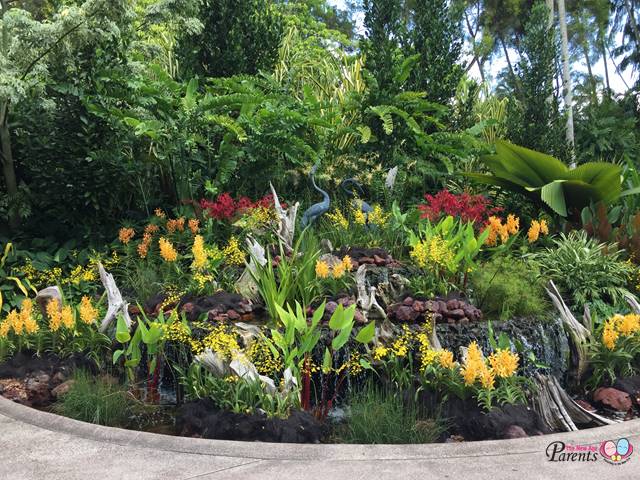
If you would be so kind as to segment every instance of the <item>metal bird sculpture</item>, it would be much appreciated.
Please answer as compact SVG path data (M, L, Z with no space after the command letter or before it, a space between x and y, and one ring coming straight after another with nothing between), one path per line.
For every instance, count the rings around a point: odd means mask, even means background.
M340 187L345 193L348 197L353 199L351 203L355 208L359 208L365 215L367 215L374 210L373 209L370 204L358 198L356 200L356 190L360 198L364 194L364 190L361 184L356 180L352 178L347 178L341 182Z
M311 168L310 177L314 189L321 193L323 196L323 201L312 205L304 213L301 220L301 225L303 229L305 228L314 222L322 215L328 211L330 207L330 198L327 192L321 189L316 185L314 177L318 167L317 163Z

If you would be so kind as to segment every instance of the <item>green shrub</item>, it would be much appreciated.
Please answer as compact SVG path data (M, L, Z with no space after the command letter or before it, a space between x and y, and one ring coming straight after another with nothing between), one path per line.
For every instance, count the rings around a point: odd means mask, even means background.
M501 257L493 260L477 268L471 276L471 283L475 296L476 303L486 316L503 320L507 320L514 317L537 316L543 315L550 307L542 283L538 280L537 269L532 263L508 257Z
M599 309L605 305L625 305L624 296L627 292L627 285L633 270L632 264L622 261L622 251L618 249L616 244L599 243L596 239L588 238L586 231L574 231L553 240L554 246L532 255L532 259L539 268L541 276L547 280L553 280L576 311L581 311L585 304L589 304L593 308Z
M430 418L418 409L413 402L406 404L398 393L373 384L369 384L350 395L350 417L346 424L339 426L336 431L338 439L346 443L357 444L410 444L435 442L445 430L444 422L437 418Z
M78 370L73 377L74 382L70 390L60 398L54 407L55 411L64 416L78 420L101 425L122 427L126 426L132 411L133 401L123 385L113 382L111 378L103 377L95 377L84 371Z

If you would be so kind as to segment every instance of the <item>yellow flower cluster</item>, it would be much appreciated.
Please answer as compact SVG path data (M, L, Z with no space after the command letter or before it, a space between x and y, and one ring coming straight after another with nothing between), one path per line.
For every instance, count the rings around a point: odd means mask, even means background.
M452 352L446 349L436 350L432 349L430 339L429 341L430 322L427 322L426 327L419 333L416 336L419 346L419 350L421 363L421 370L423 370L437 362L442 367L448 369L453 369L456 365Z
M631 313L633 314L621 315L617 314L610 318L605 323L602 333L602 342L608 350L614 350L616 346L616 343L620 336L628 337L640 332L640 315Z
M180 321L174 319L174 321L165 326L163 330L163 339L167 341L171 341L186 344L190 344L192 339L191 337L191 333L187 325Z
M160 255L163 259L168 262L173 262L177 260L177 252L172 243L162 236L159 240Z
M336 208L335 210L326 214L325 215L335 229L336 228L346 230L349 228L349 222L340 209Z
M121 243L126 244L124 245L128 244L135 234L135 230L133 228L129 228L123 227L124 228L120 228L118 236Z
M227 244L222 251L224 257L227 264L232 265L244 265L245 260L245 256L240 247L238 239L233 235L229 240Z
M373 359L377 361L383 360L389 353L389 349L386 347L382 345L378 345L373 351Z
M161 209L160 208L156 208L154 212L154 215L159 218L165 218L166 216L165 212Z
M489 234L485 242L489 246L496 246L499 238L502 244L507 242L511 235L515 235L519 232L520 224L519 218L512 214L509 214L505 223L503 224L502 220L498 217L490 216L488 220L489 222L487 228L489 228Z
M246 353L249 360L253 363L260 374L271 377L279 373L283 370L283 363L281 358L275 358L269 346L263 341L259 340L256 340L251 343Z
M61 322L64 327L68 329L73 329L75 325L75 318L73 310L70 305L64 305L60 314Z
M76 265L66 277L61 267L55 267L40 271L35 268L29 259L23 267L17 270L35 287L43 287L49 285L56 284L61 286L70 285L78 285L82 282L94 282L97 278L97 269L95 260L91 260L86 266Z
M414 245L411 250L410 255L419 267L424 268L430 266L448 268L452 263L455 257L453 252L446 241L441 236L435 236L430 239L421 241Z
M277 215L275 209L270 209L263 206L259 206L250 210L250 214L248 220L248 224L251 229L255 229L266 226L274 220Z
M192 349L196 355L208 348L217 353L226 359L232 358L236 352L240 350L237 340L237 336L232 329L222 324L219 324L212 329L201 341L192 343Z
M210 274L204 274L200 272L196 272L193 276L193 280L197 283L199 289L202 290L209 283L213 282L214 278L214 276Z
M519 358L517 354L513 353L507 349L499 349L490 355L488 360L492 371L497 377L506 378L513 376L518 368Z
M21 304L20 313L16 310L11 310L3 322L0 323L0 338L3 338L7 336L10 330L13 330L16 335L22 335L23 333L30 334L36 333L39 329L39 327L33 315L33 302L27 298Z
M373 206L373 210L369 213L368 218L369 223L382 227L386 224L390 217L390 213L384 211L384 209L379 205L377 204Z
M96 307L92 303L88 296L83 296L80 303L79 308L79 312L80 318L82 322L89 325L93 323L97 320L98 315L98 311Z
M462 376L466 385L473 385L478 379L484 389L490 390L494 388L495 376L493 372L488 368L482 353L476 342L474 340L468 347L467 354L467 358L465 363L461 370Z
M341 261L336 263L331 266L325 260L317 260L315 268L316 276L321 279L325 279L331 277L335 279L341 278L354 267L351 258L347 254Z
M355 223L361 226L367 224L367 218L365 214L361 208L361 201L356 201L354 206L352 204L351 211L351 215L353 218Z
M204 242L204 238L200 235L196 235L193 243L192 250L193 260L192 265L192 269L199 271L204 269L207 265L207 252L205 248Z
M397 357L404 357L408 354L411 349L411 344L414 339L414 334L407 325L403 325L403 330L402 334L395 339L391 345L391 352Z
M61 307L59 301L56 299L52 299L47 303L46 308L46 313L49 320L49 329L53 332L58 331L60 327L62 322Z
M529 229L527 233L529 243L533 243L533 242L537 241L540 235L548 235L549 231L548 226L546 220L542 219L539 221L533 220Z

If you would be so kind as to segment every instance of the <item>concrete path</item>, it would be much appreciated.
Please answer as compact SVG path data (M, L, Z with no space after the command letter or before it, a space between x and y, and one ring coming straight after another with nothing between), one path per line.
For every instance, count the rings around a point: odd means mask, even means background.
M96 426L37 411L14 403L0 397L0 480L139 480L154 479L183 480L236 479L331 480L354 479L454 479L459 480L482 479L600 479L640 479L640 420L585 431L514 440L424 445L297 445L220 441L175 437ZM601 458L594 462L549 462L545 454L548 443L558 440L574 444L600 444L603 440L627 437L636 450L628 462L622 465L610 465Z

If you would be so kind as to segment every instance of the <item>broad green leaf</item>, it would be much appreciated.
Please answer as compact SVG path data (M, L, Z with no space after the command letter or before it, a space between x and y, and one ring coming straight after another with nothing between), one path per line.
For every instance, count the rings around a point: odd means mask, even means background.
M355 339L358 342L364 344L371 342L374 337L375 333L375 321L371 321L371 322L361 329L356 336Z
M339 334L332 340L332 348L334 351L338 350L344 346L347 342L349 340L353 325L352 323L341 329Z

